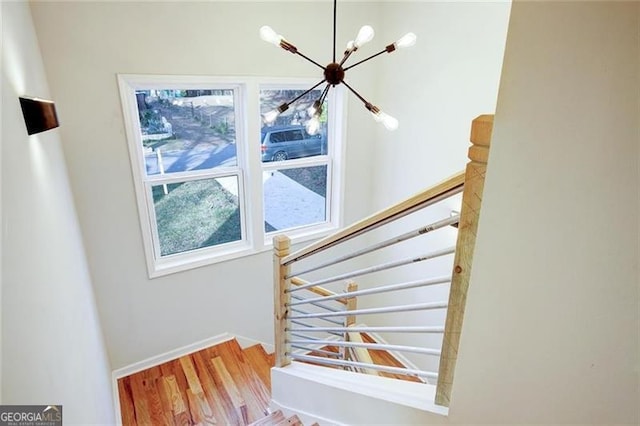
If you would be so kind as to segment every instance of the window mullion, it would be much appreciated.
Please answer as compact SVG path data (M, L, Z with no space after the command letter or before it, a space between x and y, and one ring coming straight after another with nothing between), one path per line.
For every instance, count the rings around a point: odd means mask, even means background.
M246 91L247 97L246 101L247 145L246 166L247 174L247 198L248 204L247 213L249 221L248 223L253 237L253 245L255 250L262 250L268 242L264 241L264 199L262 183L263 178L259 148L260 144L259 138L261 126L259 98L259 86L257 81L254 80L247 83Z

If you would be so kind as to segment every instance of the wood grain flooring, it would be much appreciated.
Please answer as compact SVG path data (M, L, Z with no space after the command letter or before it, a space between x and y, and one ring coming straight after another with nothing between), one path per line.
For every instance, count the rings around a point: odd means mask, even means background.
M268 408L271 396L270 370L274 363L274 355L266 353L261 344L242 349L237 341L233 339L122 378L117 380L122 422L124 426L250 425L303 425L296 416L285 418L280 412L270 413ZM394 356L386 351L369 350L373 362L378 365L403 366ZM417 377L379 372L381 376L421 382ZM363 342L376 342L369 334L362 333ZM323 350L338 352L339 348L326 346ZM326 356L321 353L311 352L314 356Z
M122 421L124 426L171 425L246 425L264 418L268 413L268 406L270 399L270 369L273 364L273 357L265 352L261 345L252 346L243 350L234 339L139 372L117 380Z

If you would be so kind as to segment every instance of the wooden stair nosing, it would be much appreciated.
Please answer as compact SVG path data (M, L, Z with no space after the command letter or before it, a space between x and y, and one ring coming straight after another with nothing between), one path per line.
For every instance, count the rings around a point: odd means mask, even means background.
M264 417L261 419L257 420L248 426L271 426L279 423L285 419L283 412L281 410L277 410Z
M303 426L303 424L297 415L294 415L281 421L274 426Z

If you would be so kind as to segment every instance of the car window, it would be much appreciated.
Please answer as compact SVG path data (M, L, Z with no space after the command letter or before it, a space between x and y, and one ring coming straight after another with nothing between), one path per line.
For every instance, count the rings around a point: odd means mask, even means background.
M295 129L297 130L291 130L286 132L287 140L289 141L293 141L302 140L304 139L303 132L299 129Z
M273 132L275 133L271 133L270 140L273 143L277 143L282 142L286 140L285 135L286 132Z

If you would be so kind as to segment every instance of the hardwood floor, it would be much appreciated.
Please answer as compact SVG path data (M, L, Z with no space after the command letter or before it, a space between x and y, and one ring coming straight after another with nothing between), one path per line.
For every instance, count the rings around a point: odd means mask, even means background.
M270 399L270 369L273 364L273 357L267 354L260 344L243 350L235 339L179 358L117 380L123 425L145 426L150 425L245 425L264 418L268 414L268 406Z
M282 413L269 413L268 408L271 396L270 368L274 365L274 355L266 353L261 344L242 349L237 341L233 339L125 377L118 379L118 389L122 421L123 426L200 425L247 425L253 423L257 425L302 425L295 416L285 419ZM400 362L386 351L369 350L373 362L380 365L403 366ZM381 372L380 375L403 380L421 381L414 377ZM363 342L375 342L371 336L362 333ZM325 347L322 349L337 352L338 347ZM311 355L323 356L320 352Z

